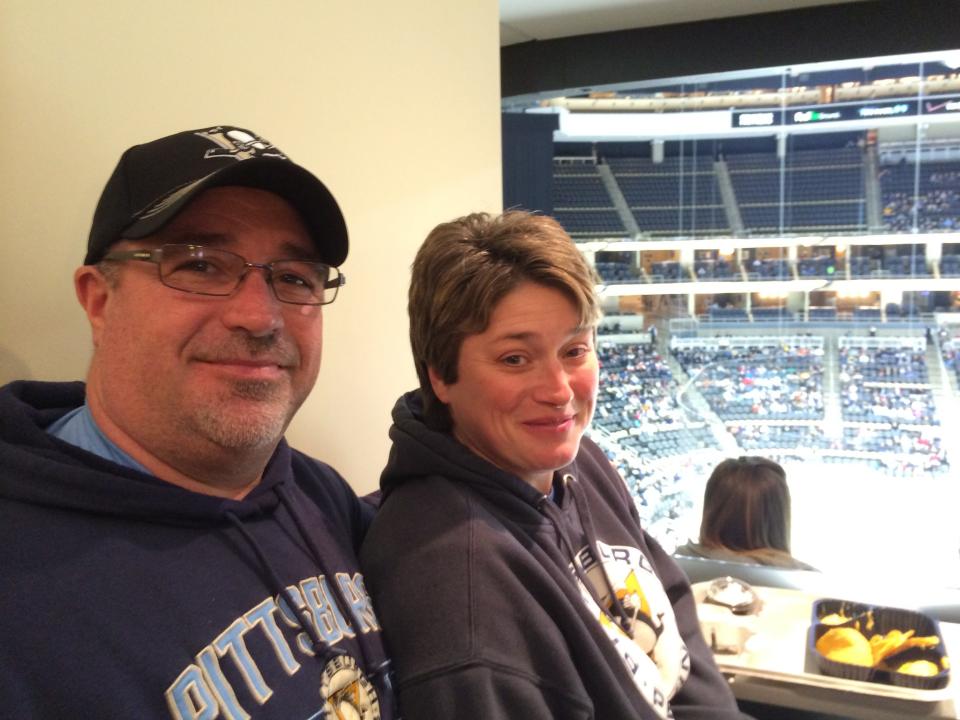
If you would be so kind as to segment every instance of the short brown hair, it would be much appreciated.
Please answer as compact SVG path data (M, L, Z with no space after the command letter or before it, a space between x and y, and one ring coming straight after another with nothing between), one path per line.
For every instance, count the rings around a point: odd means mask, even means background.
M744 456L724 460L714 469L705 487L703 513L700 531L700 544L710 547L723 547L736 551L747 551L768 548L790 553L790 532L791 502L784 469L777 463L764 457Z
M582 327L594 327L600 318L599 304L594 291L596 275L570 237L553 218L521 211L510 211L498 216L476 213L439 225L431 231L419 250L413 264L408 306L411 344L424 402L425 420L431 428L446 431L451 429L452 421L448 408L435 396L427 369L432 368L445 383L456 383L460 347L465 337L486 330L495 305L521 282L530 281L559 290L570 299L580 315Z

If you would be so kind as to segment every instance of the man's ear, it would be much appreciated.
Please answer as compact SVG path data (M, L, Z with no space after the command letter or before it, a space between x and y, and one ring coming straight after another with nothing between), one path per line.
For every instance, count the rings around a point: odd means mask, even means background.
M428 366L428 375L434 393L439 400L445 404L448 404L449 392L449 385L443 381L439 374L435 370L434 368Z
M75 290L78 300L86 313L91 326L94 347L98 346L105 322L106 307L113 288L112 284L96 266L90 265L85 265L78 268L74 275Z

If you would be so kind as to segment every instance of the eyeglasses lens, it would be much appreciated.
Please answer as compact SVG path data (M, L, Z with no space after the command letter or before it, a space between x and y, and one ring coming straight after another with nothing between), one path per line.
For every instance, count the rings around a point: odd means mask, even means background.
M194 293L214 295L231 295L251 265L242 257L228 251L189 245L167 245L162 248L160 271L162 281L171 288ZM335 299L340 283L339 271L324 264L297 260L280 260L263 266L255 265L269 270L269 281L278 300L289 303L312 305L328 304Z

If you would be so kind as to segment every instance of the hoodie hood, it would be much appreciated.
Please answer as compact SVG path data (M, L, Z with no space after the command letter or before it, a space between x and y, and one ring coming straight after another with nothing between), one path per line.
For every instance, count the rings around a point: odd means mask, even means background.
M594 557L600 556L589 505L576 479L579 469L576 461L556 471L563 489L559 504L542 494L528 483L481 458L457 441L452 435L431 430L423 423L421 391L414 391L401 397L393 411L394 424L389 433L393 443L388 463L381 477L383 502L387 502L391 491L408 481L430 475L435 475L469 487L474 492L495 504L499 512L522 525L552 526L558 546L564 549L569 566L580 579L586 592L593 594L598 606L602 605L576 557L578 550L571 539L569 528L577 525ZM612 602L611 617L626 619L626 612L620 604L605 573L600 573Z
M133 518L156 523L193 526L225 522L227 512L241 519L256 517L273 511L280 502L274 488L283 482L291 463L291 449L282 441L265 469L262 481L242 500L225 499L189 491L146 474L119 465L49 435L44 429L67 412L84 404L85 385L79 382L59 383L18 381L0 389L0 462L10 471L0 475L0 497L35 505Z
M518 496L532 506L537 506L545 497L529 484L478 456L449 434L430 429L423 421L423 403L420 390L407 393L400 397L392 411L393 424L388 434L393 442L386 467L382 473L380 484L384 502L395 488L412 479L435 475L469 485L483 496L510 494Z

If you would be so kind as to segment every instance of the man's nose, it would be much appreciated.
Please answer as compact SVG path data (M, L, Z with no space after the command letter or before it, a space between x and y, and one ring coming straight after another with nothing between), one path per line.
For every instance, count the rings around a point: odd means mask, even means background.
M268 279L268 272L266 268L250 267L243 275L236 290L225 301L225 307L222 316L224 324L230 329L241 329L256 337L270 335L283 327L282 303L278 300Z

